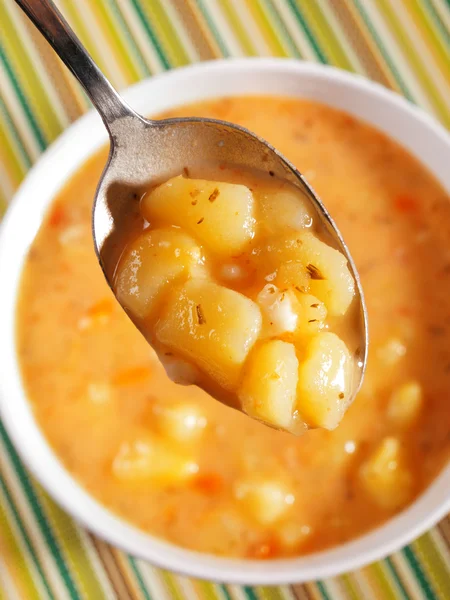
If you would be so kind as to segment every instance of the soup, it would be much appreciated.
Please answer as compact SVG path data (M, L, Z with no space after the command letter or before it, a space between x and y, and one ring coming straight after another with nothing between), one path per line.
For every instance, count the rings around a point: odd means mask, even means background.
M90 226L91 201L107 155L105 151L92 158L75 174L55 200L29 252L24 270L17 320L18 351L25 388L43 432L66 468L98 501L143 530L194 550L228 556L263 558L303 554L340 544L380 525L414 500L447 463L450 452L450 415L448 393L450 382L450 234L450 201L440 186L417 161L384 135L345 114L313 102L277 97L241 97L205 102L176 110L165 116L206 116L228 120L248 127L274 144L304 173L335 218L351 250L360 273L368 307L371 338L369 362L362 390L335 431L313 430L298 438L269 428L215 401L195 386L182 387L170 382L152 350L117 303L104 279L93 250Z

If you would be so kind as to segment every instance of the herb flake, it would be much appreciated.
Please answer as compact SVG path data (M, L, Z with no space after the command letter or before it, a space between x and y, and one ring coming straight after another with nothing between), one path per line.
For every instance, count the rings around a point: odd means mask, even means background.
M219 189L217 188L215 188L213 192L210 194L209 198L208 198L211 203L215 201L219 195L220 193Z
M202 308L200 304L196 305L196 311L198 320L198 324L201 325L206 323L206 321Z
M326 279L324 277L318 268L314 265L310 263L306 267L306 269L310 276L312 280L322 280Z

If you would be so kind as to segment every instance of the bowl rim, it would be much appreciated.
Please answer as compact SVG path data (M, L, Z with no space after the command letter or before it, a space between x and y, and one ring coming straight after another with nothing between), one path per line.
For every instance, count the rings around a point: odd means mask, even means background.
M45 198L40 207L30 206L30 199L55 169L66 168L63 182L67 182L83 163L107 141L106 129L101 142L87 144L90 149L84 158L74 159L68 170L61 158L66 149L87 134L102 127L100 119L92 109L72 125L45 151L30 171L18 191L0 226L0 281L11 281L13 285L6 285L0 313L0 330L8 332L3 338L1 353L5 367L0 380L0 414L6 430L23 461L46 490L73 518L104 539L129 553L148 560L155 565L192 577L235 584L250 584L271 585L301 582L329 577L361 567L394 552L427 530L450 511L450 464L408 508L379 527L343 545L305 556L264 561L218 557L185 549L143 532L116 516L80 486L58 459L34 419L32 409L21 380L15 345L15 308L23 258L39 226L43 214L54 198L56 191L42 194ZM250 71L264 76L280 74L298 76L335 85L373 98L384 106L406 115L440 143L450 158L450 136L434 119L398 95L367 79L332 67L290 59L262 58L244 58L207 61L163 73L135 84L122 94L131 105L137 105L141 94L150 92L158 87L181 86L186 82L211 75L243 75ZM426 506L432 496L432 489L443 498L427 515ZM166 109L187 103L167 99ZM8 257L18 251L19 262L12 266ZM17 226L23 227L22 235L11 234L17 230ZM282 91L268 92L274 95L288 95ZM14 403L8 402L8 398L14 398ZM210 97L227 95L223 93Z

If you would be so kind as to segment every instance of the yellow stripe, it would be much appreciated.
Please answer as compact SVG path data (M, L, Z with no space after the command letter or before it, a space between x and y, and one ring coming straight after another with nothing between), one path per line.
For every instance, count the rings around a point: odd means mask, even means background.
M189 58L183 46L180 41L177 33L169 19L166 12L160 2L160 0L152 0L152 3L141 1L142 8L151 22L153 29L157 34L165 51L173 67L182 66L189 63Z
M247 35L246 31L235 11L235 10L230 0L221 0L220 5L236 36L245 54L249 56L256 56L257 54L256 49Z
M57 137L61 131L61 124L43 86L35 65L21 42L16 29L7 8L8 4L0 1L0 21L2 25L2 43L20 84L26 95L32 100L33 106L33 112L36 116L38 120L39 126L46 138L48 143ZM16 7L11 4L10 9L18 10Z
M8 521L8 516L5 512L2 504L0 501L0 553L1 551L0 561L4 562L10 574L17 589L19 596L27 600L40 600L42 597L35 583L29 567L25 560L24 555L16 540L16 536L10 527Z
M132 59L130 50L120 34L119 29L114 22L106 6L106 1L100 2L90 2L90 7L108 43L108 47L114 56L116 62L124 75L128 85L139 81L143 75L136 66Z
M273 56L286 57L290 55L285 48L276 34L274 29L261 3L261 0L245 0L247 6L249 11L252 15L262 34Z
M421 562L426 569L427 575L431 580L435 588L443 598L450 598L450 573L428 532L419 538L411 545L419 556Z
M423 87L423 91L428 94L432 102L439 117L446 126L450 128L450 112L448 108L447 102L445 102L436 88L425 67L420 56L418 54L407 33L402 26L392 7L389 0L376 0L377 4L381 7L381 11L390 25L391 29L399 44L402 48L407 58L412 65L417 76L421 82Z
M21 158L18 149L11 136L9 128L5 122L2 114L0 111L0 160L2 161L11 180L13 187L17 187L23 179L26 173L26 167Z

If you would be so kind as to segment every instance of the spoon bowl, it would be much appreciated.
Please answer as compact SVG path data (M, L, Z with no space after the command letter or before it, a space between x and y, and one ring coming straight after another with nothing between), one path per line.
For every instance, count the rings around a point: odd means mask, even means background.
M110 137L110 149L109 158L98 187L93 206L92 226L95 249L108 284L112 287L115 268L121 252L121 232L133 229L133 224L139 220L139 201L144 190L163 182L175 175L222 164L265 173L294 185L311 207L331 238L332 244L345 255L356 284L356 301L358 305L358 347L356 353L356 375L353 379L351 398L352 401L362 385L367 360L368 340L367 312L359 276L349 251L330 214L300 172L271 145L246 129L224 121L202 118L184 118L157 120L148 120L138 114L121 98L98 68L51 0L15 0L41 32L82 85L103 120Z

